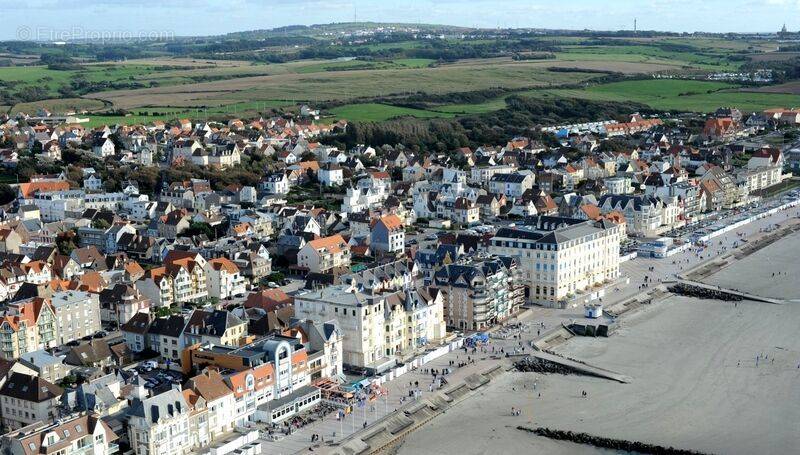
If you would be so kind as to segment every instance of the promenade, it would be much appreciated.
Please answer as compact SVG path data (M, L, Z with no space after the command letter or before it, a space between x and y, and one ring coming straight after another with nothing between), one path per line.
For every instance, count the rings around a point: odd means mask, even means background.
M332 441L337 442L371 425L413 401L415 391L418 398L427 396L435 387L433 371L440 372L451 370L444 376L449 383L463 382L469 376L500 365L509 365L510 361L505 358L505 353L531 352L530 343L560 329L562 323L584 318L583 305L561 309L534 307L526 309L508 323L519 323L525 328L519 334L520 338L499 339L491 338L487 346L475 353L456 350L382 385L389 391L388 395L357 409L343 420L337 420L337 413L331 413L322 420L300 429L278 441L263 441L263 453L276 454L290 454L306 452L311 448L326 445ZM690 249L665 259L637 258L621 264L621 275L630 276L630 283L621 284L603 297L603 304L608 307L650 290L665 280L675 280L678 274L717 259L721 254L729 252L744 240L793 217L800 216L800 209L792 208L755 221L735 230L714 238L710 245L702 250ZM318 434L320 439L317 443L311 441L312 434Z

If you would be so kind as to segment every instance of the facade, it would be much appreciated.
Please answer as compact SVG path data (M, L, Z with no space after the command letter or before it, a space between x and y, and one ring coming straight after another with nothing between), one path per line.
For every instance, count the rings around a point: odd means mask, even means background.
M6 381L0 389L0 406L2 410L2 416L0 420L5 428L14 430L40 421L51 422L58 417L58 409L61 396L64 392L61 388L41 378L14 372Z
M332 236L313 240L305 244L298 253L297 258L297 265L313 273L332 273L349 268L351 259L350 248L341 235Z
M493 254L517 257L523 282L528 285L528 300L546 306L560 306L569 298L579 292L584 292L595 286L619 278L619 247L622 227L607 221L584 221L566 218L540 216L532 225L500 229L491 240L489 251Z
M54 294L51 300L51 304L54 312L58 344L63 345L74 340L78 340L82 337L92 335L101 330L100 304L98 295L81 291L62 291Z
M394 254L403 253L405 246L405 232L402 221L397 215L387 215L376 219L372 222L370 238L371 242L370 245L373 251L378 251L383 253Z
M0 450L10 455L47 455L55 453L61 455L112 455L119 452L118 445L112 441L117 441L117 436L105 422L97 417L85 414L75 414L55 422L37 422L6 434L0 440Z
M166 392L141 400L135 400L131 407L128 424L128 435L131 448L136 455L184 455L189 453L192 447L189 431L189 407L182 393L174 388Z
M15 359L26 353L48 348L52 348L59 344L55 312L49 300L39 298L35 298L29 301L16 303L9 306L8 312L0 321L0 355L6 359Z
M246 282L237 265L232 261L226 258L216 258L207 262L206 267L206 274L208 286L208 296L220 299L227 299L236 296L242 296L246 291Z
M518 284L518 267L515 259L510 257L493 257L462 264L452 264L444 266L434 274L434 286L444 291L447 296L444 312L444 318L448 326L464 330L483 330L507 319L519 310L525 298L524 286Z

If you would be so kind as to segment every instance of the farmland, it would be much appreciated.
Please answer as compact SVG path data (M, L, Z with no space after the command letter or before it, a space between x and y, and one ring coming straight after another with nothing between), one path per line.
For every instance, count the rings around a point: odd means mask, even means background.
M765 62L792 56L778 52L774 41L671 36L623 38L549 35L526 40L515 38L453 39L410 39L391 42L342 43L332 46L311 28L306 38L295 36L300 44L268 45L261 48L247 47L248 42L215 52L199 44L188 47L207 54L169 55L168 49L150 47L147 55L165 55L161 57L133 58L114 62L75 62L59 70L46 66L0 67L0 102L8 112L30 112L41 106L53 111L89 111L92 125L104 122L134 123L188 117L245 117L274 109L291 110L304 103L320 106L332 118L381 121L401 116L427 118L477 115L503 109L510 94L545 98L562 97L604 101L632 101L661 110L711 111L724 104L751 111L767 107L800 105L794 81L782 86L745 88L737 85L699 80L708 72L735 71L745 62ZM505 90L504 94L474 102L404 103L402 98L420 94L437 96L492 89ZM286 62L264 59L269 53L282 56ZM261 32L244 33L240 36L255 40ZM346 24L319 28L346 28ZM656 74L666 79L653 79Z
M783 94L748 92L739 90L737 85L715 82L683 80L654 79L650 80L627 81L594 86L577 90L548 90L528 92L534 96L565 97L606 101L632 101L648 105L658 110L680 111L710 112L721 106L735 106L745 111L757 111L772 107L800 105L800 96Z

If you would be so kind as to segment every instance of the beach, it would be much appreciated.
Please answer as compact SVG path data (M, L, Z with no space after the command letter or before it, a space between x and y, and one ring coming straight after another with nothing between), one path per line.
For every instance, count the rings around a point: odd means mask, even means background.
M549 440L515 429L518 425L576 431L597 435L712 453L741 454L793 454L800 445L800 343L795 333L800 317L800 301L781 305L746 301L735 303L672 296L625 318L619 331L609 338L574 338L556 348L558 353L633 377L631 384L625 384L589 377L510 372L493 380L482 392L453 408L403 442L398 453L489 454L526 450L547 453L610 453L606 450ZM800 253L800 236L795 233L736 262L704 281L749 292L788 300L800 298L797 284L800 265L795 259ZM523 409L520 417L511 415L511 406Z

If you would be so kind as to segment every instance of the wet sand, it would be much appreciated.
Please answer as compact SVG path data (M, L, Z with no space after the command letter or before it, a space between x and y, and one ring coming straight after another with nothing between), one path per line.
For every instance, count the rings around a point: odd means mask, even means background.
M622 384L588 377L508 373L492 381L481 395L468 399L414 434L400 446L400 454L433 453L450 454L541 453L611 453L591 447L547 440L515 429L517 425L548 427L714 453L747 454L794 454L800 445L800 340L795 334L800 320L800 302L783 305L749 302L738 303L702 300L674 296L625 319L619 332L610 338L575 338L556 349L562 354L634 377L632 384ZM800 260L800 235L792 235L757 252L711 278L723 286L725 280L746 291L783 298L800 298ZM522 407L523 416L511 417L511 406ZM779 270L787 272L772 279L771 272ZM767 286L763 275L770 274ZM757 361L757 354L768 356ZM536 379L537 391L531 390Z

